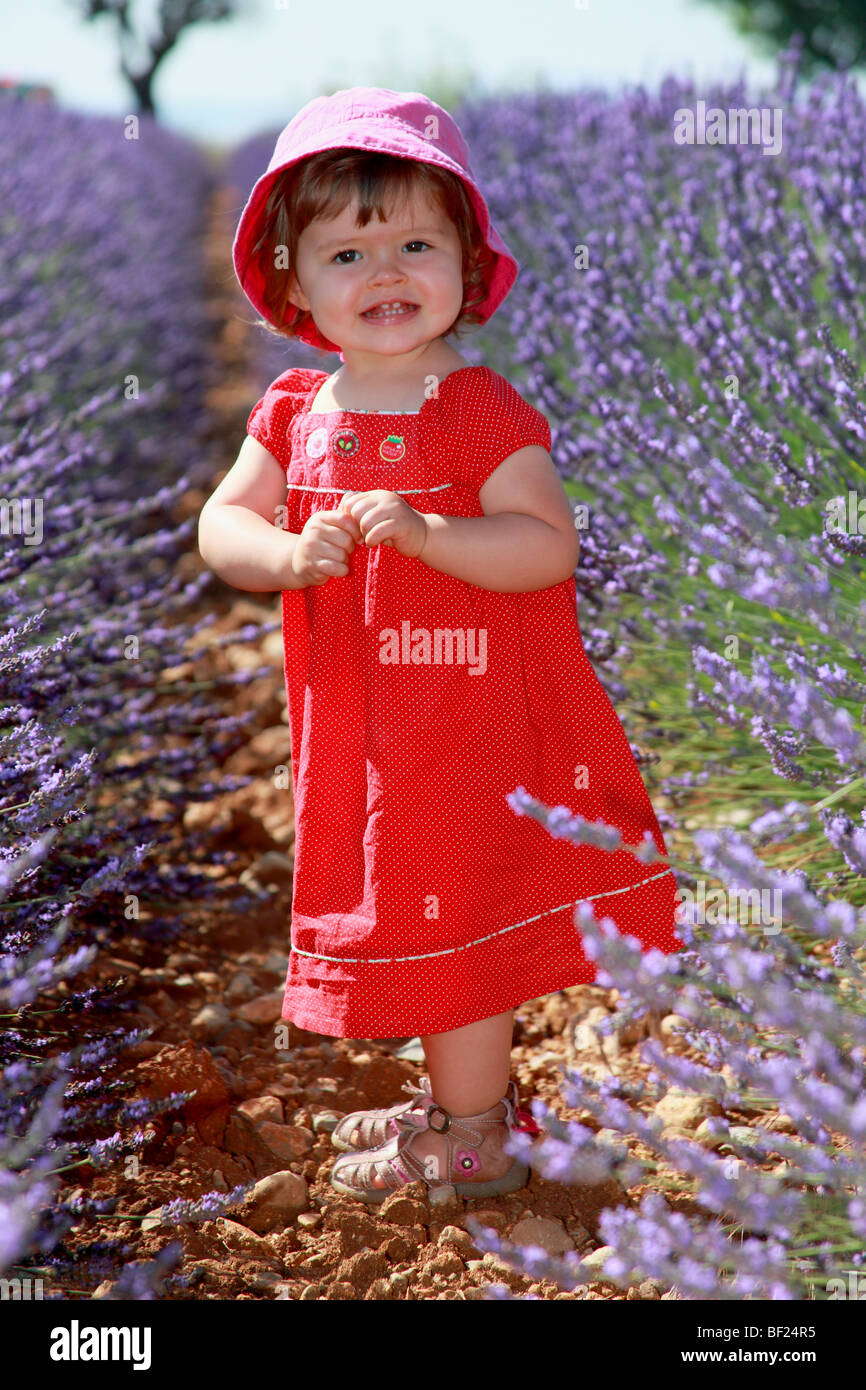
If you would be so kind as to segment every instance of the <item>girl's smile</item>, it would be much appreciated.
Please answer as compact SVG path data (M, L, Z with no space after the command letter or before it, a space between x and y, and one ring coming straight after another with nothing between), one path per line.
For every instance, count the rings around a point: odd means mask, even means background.
M363 311L362 317L368 322L374 325L389 325L403 323L413 318L418 312L418 305L399 301L381 303L372 309Z

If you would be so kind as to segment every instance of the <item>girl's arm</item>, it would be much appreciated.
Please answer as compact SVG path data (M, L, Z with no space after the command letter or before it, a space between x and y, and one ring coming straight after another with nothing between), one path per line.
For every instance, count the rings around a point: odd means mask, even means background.
M277 526L274 521L286 500L286 475L277 460L260 442L247 435L235 463L205 503L199 518L198 537L199 551L206 564L232 587L252 592L261 592L302 587L292 569L292 554L299 536Z
M520 449L503 461L484 483L478 495L485 516L477 518L422 514L428 532L418 559L429 567L485 589L504 592L524 592L548 588L572 576L579 557L579 536L569 502L549 452L536 444Z

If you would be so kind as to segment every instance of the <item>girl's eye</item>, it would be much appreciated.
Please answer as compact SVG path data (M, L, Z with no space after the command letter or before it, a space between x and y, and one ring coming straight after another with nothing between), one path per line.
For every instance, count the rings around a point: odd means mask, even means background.
M355 249L348 249L336 253L332 260L340 264L350 264L354 262L348 261L340 260L341 257L359 254ZM430 244L420 239L416 239L404 244L407 246L421 246L428 247Z

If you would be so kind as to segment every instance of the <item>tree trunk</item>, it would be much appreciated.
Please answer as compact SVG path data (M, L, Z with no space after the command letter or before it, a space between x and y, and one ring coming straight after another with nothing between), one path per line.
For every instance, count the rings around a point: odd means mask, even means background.
M153 101L152 86L154 74L152 70L136 74L129 74L128 78L138 101L138 114L144 114L155 117L155 110Z

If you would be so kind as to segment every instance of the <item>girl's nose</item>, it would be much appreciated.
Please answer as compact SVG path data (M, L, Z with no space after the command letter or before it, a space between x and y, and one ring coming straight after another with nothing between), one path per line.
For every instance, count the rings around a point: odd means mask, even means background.
M375 284L384 279L389 282L393 280L402 280L406 278L404 269L400 266L398 257L396 253L391 254L384 252L378 257L374 257L370 275L371 282Z
M374 290L402 285L406 283L406 276L397 270L384 270L372 275L370 279L370 288Z

